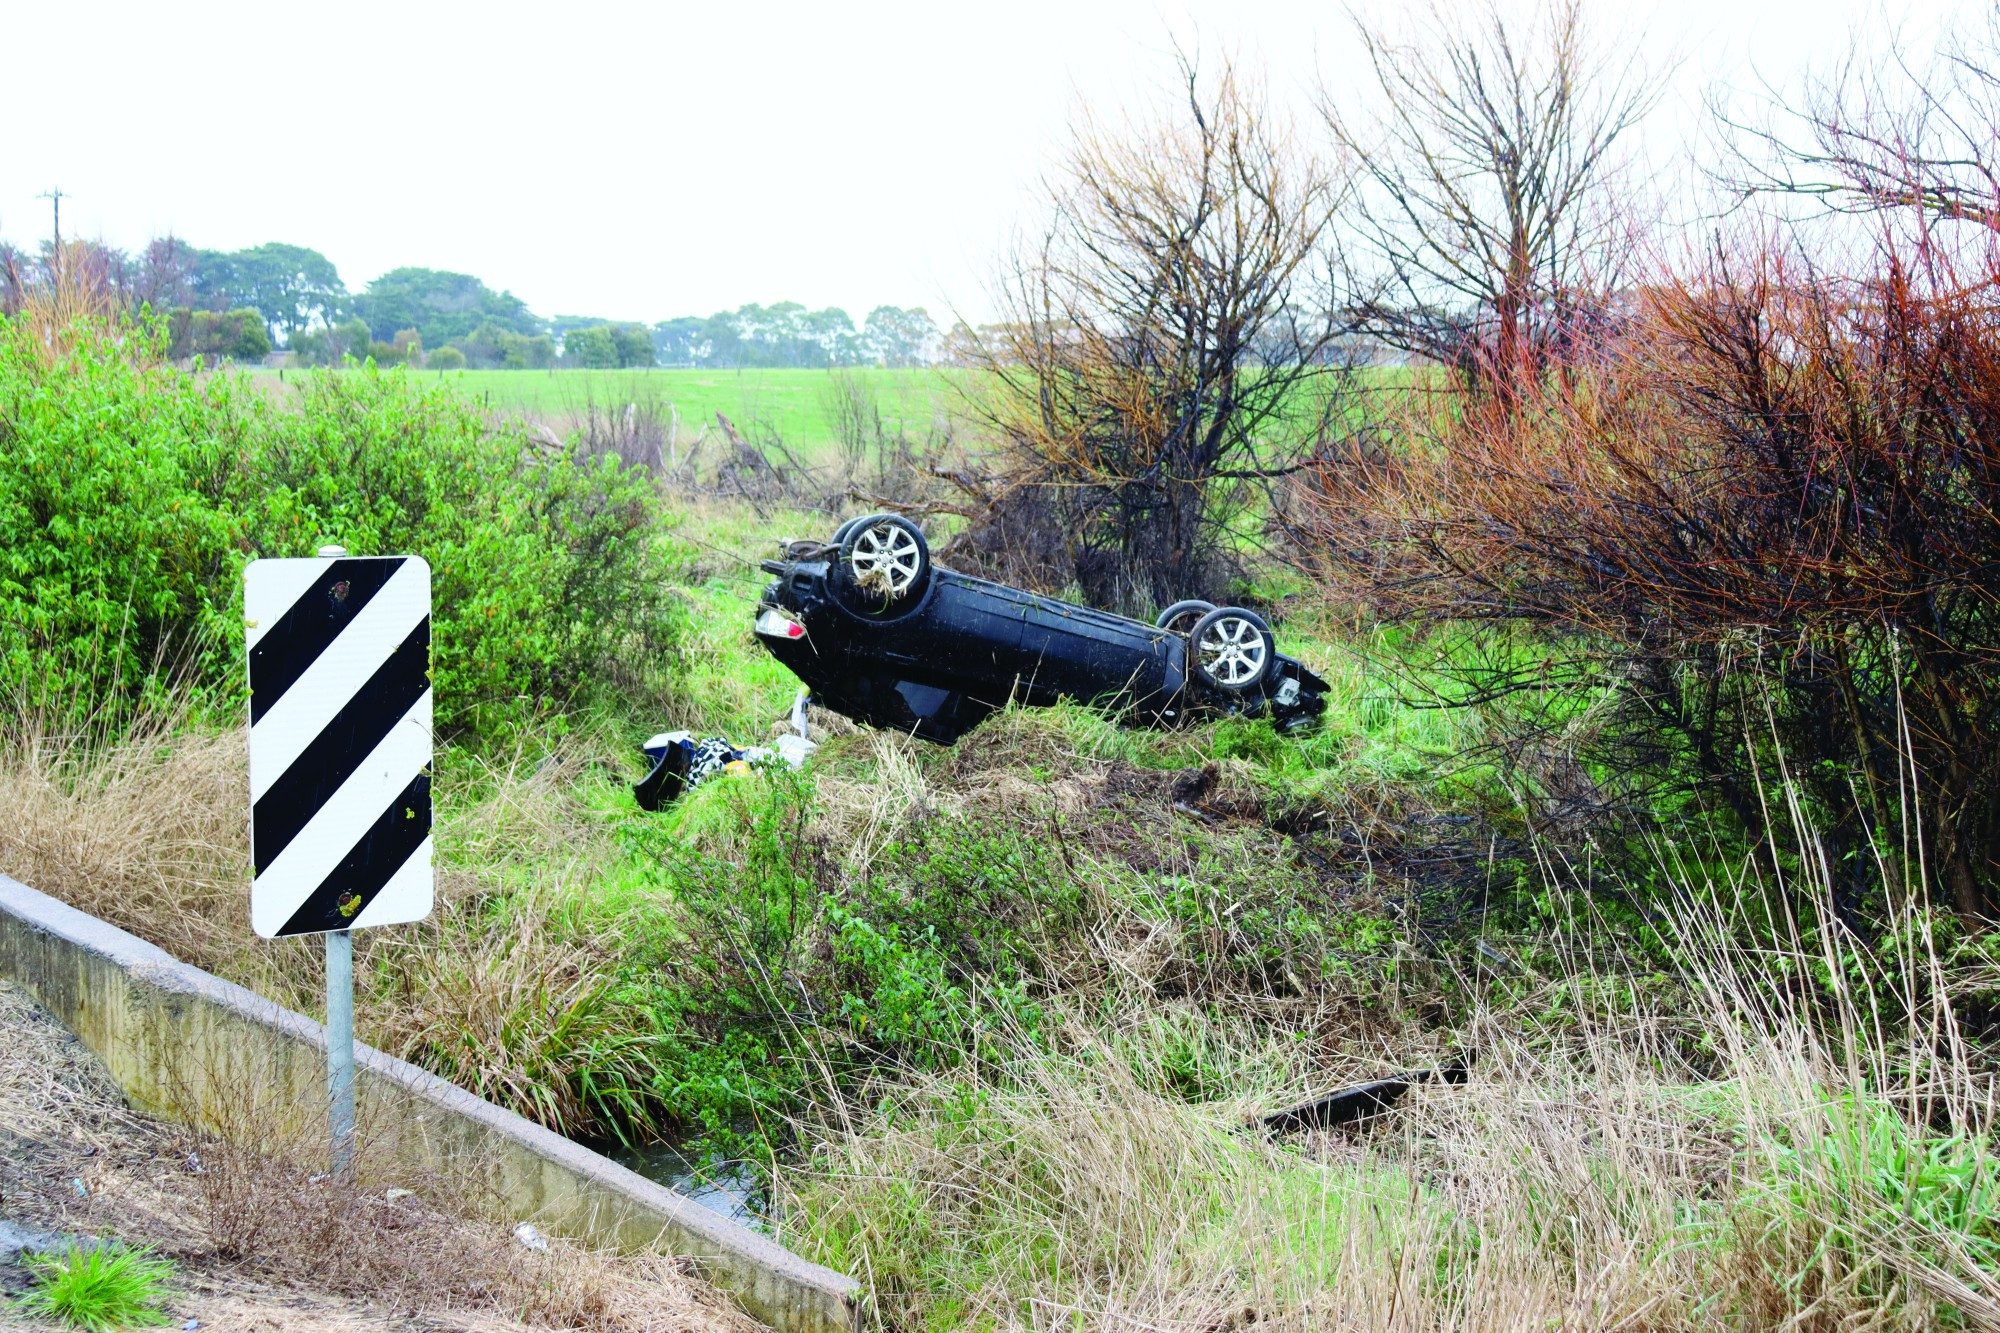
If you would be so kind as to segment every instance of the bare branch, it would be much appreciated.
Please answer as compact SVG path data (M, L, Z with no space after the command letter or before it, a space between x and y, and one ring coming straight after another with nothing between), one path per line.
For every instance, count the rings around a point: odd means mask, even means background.
M1214 576L1222 526L1260 486L1285 472L1266 463L1260 448L1311 445L1324 429L1325 395L1316 392L1336 330L1321 301L1305 299L1339 193L1337 180L1266 107L1262 89L1227 62L1209 78L1184 54L1171 103L1153 120L1110 127L1087 115L1077 127L1069 160L1049 187L1049 225L1035 243L1016 252L1000 284L1009 318L982 350L995 390L985 405L988 418L1010 443L1023 502L1044 505L1084 594L1100 603L1140 608L1190 595Z
M1600 317L1623 262L1623 237L1613 199L1621 178L1619 146L1657 100L1662 80L1634 58L1616 64L1599 55L1585 28L1580 0L1548 0L1525 29L1510 25L1495 0L1463 5L1433 4L1403 31L1349 10L1367 60L1369 96L1359 100L1325 89L1320 101L1327 129L1358 170L1362 185L1337 237L1346 284L1348 325L1414 357L1457 368L1467 383L1501 389L1562 360L1581 327Z

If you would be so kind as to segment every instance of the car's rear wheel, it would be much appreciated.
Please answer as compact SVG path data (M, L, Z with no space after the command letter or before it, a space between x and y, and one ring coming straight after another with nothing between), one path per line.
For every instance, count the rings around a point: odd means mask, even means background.
M1160 612L1155 622L1155 627L1168 632L1186 634L1204 614L1216 609L1214 604L1205 600L1192 599L1176 602Z
M1189 635L1189 651L1194 675L1203 684L1226 693L1239 694L1255 689L1271 675L1276 659L1274 640L1267 624L1253 612L1237 607L1222 607L1207 612L1195 624Z
M853 522L841 544L838 557L840 581L856 609L875 614L907 604L921 594L931 568L928 547L921 530L912 521L894 514L878 514Z

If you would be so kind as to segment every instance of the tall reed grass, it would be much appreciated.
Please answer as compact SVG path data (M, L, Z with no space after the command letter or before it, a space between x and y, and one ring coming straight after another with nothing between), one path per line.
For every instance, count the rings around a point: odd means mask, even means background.
M1802 884L1770 884L1771 857L1697 858L1691 846L1659 847L1675 900L1655 941L1623 939L1582 901L1563 903L1570 938L1550 942L1562 965L1534 978L1456 980L1472 1001L1459 1029L1477 1053L1467 1085L1422 1087L1371 1128L1272 1140L1249 1117L1301 1094L1323 1064L1280 1036L1252 1042L1228 1017L1132 995L1071 1009L1061 1043L1020 1041L1010 1058L881 1080L805 1123L809 1159L779 1176L786 1241L867 1281L884 1327L1123 1329L1916 1329L2000 1326L2000 1169L1989 1146L1996 1098L1989 1066L1963 1028L1953 997L1992 980L1981 954L1937 927L1920 877L1873 945L1839 928L1826 864L1799 866ZM1191 1035L1213 1067L1197 1089L1160 1071L1186 1066ZM1771 930L1770 903L1807 903ZM1383 1072L1349 1056L1356 1078Z

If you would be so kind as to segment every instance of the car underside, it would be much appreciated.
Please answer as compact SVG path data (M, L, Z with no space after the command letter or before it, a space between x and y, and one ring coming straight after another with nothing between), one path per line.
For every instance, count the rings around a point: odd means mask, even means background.
M1276 652L1265 622L1248 610L1196 602L1178 603L1153 624L1040 596L934 564L920 528L901 516L882 514L849 521L827 542L787 542L782 558L762 563L775 577L760 601L754 628L759 641L810 688L815 703L867 724L907 732L926 740L949 744L1010 701L1036 707L1066 698L1111 707L1137 722L1162 725L1203 710L1268 715L1283 729L1307 726L1323 711L1326 683L1294 659Z

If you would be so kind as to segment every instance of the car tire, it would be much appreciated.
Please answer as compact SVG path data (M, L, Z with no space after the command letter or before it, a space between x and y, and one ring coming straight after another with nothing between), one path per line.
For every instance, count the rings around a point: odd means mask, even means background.
M1188 658L1191 672L1202 685L1229 695L1240 695L1254 690L1270 678L1276 666L1275 642L1267 624L1255 613L1239 607L1221 607L1204 614L1189 633Z
M1190 599L1177 602L1164 609L1155 619L1155 628L1174 633L1187 633L1201 616L1216 609L1215 604L1204 600Z
M853 522L840 545L836 559L837 582L850 609L866 614L877 615L911 606L922 595L930 573L930 553L921 529L907 518L892 514L875 514Z
M858 523L862 522L865 516L858 516L844 521L825 545L837 549L842 545Z

